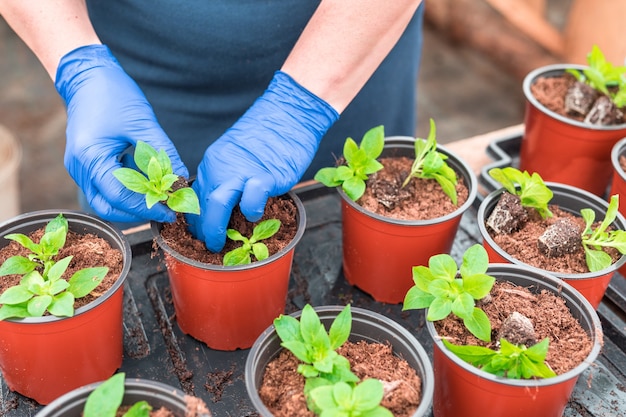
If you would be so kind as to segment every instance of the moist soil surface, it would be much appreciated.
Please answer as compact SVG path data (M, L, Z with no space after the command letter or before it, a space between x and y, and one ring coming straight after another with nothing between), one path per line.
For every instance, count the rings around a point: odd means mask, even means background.
M481 308L487 315L492 325L492 342L488 343L481 341L468 332L462 321L452 314L445 319L434 323L438 335L457 345L479 345L497 349L496 343L503 323L513 312L517 312L530 319L533 325L537 342L549 337L549 348L546 358L546 362L558 376L574 368L588 356L593 346L591 339L577 320L573 317L565 303L564 299L549 291L525 288L503 281L496 281L489 296L478 302L477 306Z
M394 355L390 345L360 341L355 343L347 342L336 351L348 359L353 373L362 380L368 378L377 378L383 382L385 393L381 405L387 408L397 417L407 417L412 415L418 407L421 400L421 381L415 370L404 360ZM297 368L300 362L289 350L283 349L280 354L269 363L265 370L259 393L261 399L275 417L314 417L314 413L308 410L303 392L305 381L304 377L297 372Z
M123 267L123 254L117 249L112 248L107 241L93 234L78 234L70 230L67 234L65 245L54 258L56 262L68 256L74 256L62 278L68 280L78 270L91 267L108 267L109 271L100 284L91 293L84 297L75 300L74 308L83 306L95 300L113 286L119 277ZM0 251L0 264L10 257L15 255L26 256L31 252L13 240ZM19 284L22 275L7 275L0 280L0 294L8 288ZM28 235L33 242L38 243L45 232L43 227Z
M413 178L404 188L402 185L405 179L410 173L413 159L402 157L391 158L387 157L379 160L385 168L372 175L367 181L365 193L357 202L365 209L383 216L403 220L427 220L442 217L458 209L468 199L469 191L462 177L457 172L457 205L453 204L449 197L444 192L435 179L421 179Z

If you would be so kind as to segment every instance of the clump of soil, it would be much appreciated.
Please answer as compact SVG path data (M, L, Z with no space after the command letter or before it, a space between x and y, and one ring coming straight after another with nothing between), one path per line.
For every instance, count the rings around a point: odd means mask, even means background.
M355 343L347 342L336 351L348 359L353 373L362 380L366 378L377 378L383 382L385 393L381 405L387 408L397 417L407 417L412 415L420 404L421 398L421 381L415 370L404 360L393 354L391 346L387 344L371 343L360 341ZM275 417L314 417L314 413L308 410L303 392L305 381L304 377L296 372L300 361L289 351L285 349L267 365L259 393L261 399Z
M438 335L457 345L478 345L496 349L503 324L515 312L528 318L534 327L534 338L539 341L549 337L549 349L546 358L546 362L558 376L573 369L585 360L593 348L593 343L590 337L581 326L577 319L573 317L563 298L552 292L545 290L534 292L527 288L518 286L506 281L496 281L489 296L480 302L478 306L487 314L492 326L492 342L488 343L482 341L473 336L465 327L462 320L451 314L446 319L433 323Z
M552 111L562 116L575 120L595 125L613 125L626 123L625 115L626 107L618 108L607 95L599 92L588 85L579 81L572 75L567 72L560 76L538 77L530 87L531 93L540 103Z
M212 415L203 400L197 397L186 395L185 397L186 409L184 417L211 417ZM149 413L149 417L176 417L177 415L170 410L164 407L159 407L161 408L151 410ZM131 406L121 406L116 413L116 417L123 417L125 413L129 410Z
M109 267L108 273L102 281L91 293L84 297L76 299L74 306L78 308L88 304L102 295L116 283L123 268L123 254L118 249L112 248L109 242L93 234L79 234L70 230L67 234L65 245L54 258L56 262L68 256L73 257L62 278L68 280L76 272L82 269L92 267ZM31 252L15 241L11 241L0 250L0 264L10 257L15 255L28 256ZM10 287L18 285L22 277L21 275L7 275L0 280L0 294ZM33 242L38 243L45 232L43 227L27 235Z
M262 221L270 219L277 219L281 221L281 227L275 235L262 241L268 248L270 257L284 248L292 241L296 234L298 226L297 208L292 199L287 196L269 198L263 217L258 222L253 223L246 220L238 206L234 209L227 227L238 230L243 236L250 237L255 225ZM161 235L167 245L180 254L190 259L209 264L222 265L224 254L240 246L242 242L237 242L227 239L223 250L218 253L209 252L204 242L193 237L183 214L178 214L175 223L166 223L162 225Z
M442 217L456 210L467 201L469 193L468 187L464 182L463 177L457 173L457 205L453 204L449 197L444 192L435 179L421 179L413 178L405 187L401 186L410 172L414 160L406 157L384 157L379 160L384 168L374 174L367 180L365 193L357 202L365 209L383 216L404 220L427 220Z

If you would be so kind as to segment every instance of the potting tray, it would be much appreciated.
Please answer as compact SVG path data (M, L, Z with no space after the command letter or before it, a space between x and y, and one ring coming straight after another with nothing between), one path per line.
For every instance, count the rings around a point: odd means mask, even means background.
M125 288L124 315L124 360L121 368L128 376L156 380L169 384L204 399L215 417L240 417L257 415L246 393L243 372L248 350L228 352L211 350L202 343L182 333L177 325L171 300L167 275L159 252L155 252L150 230L145 228L129 234L133 252L133 264ZM350 302L354 305L381 313L392 318L414 333L428 352L432 354L431 342L426 329L424 315L421 311L402 312L400 305L392 305L375 302L370 296L347 284L342 274L342 256L340 199L337 191L310 184L297 190L305 205L307 216L307 230L295 253L286 312L299 311L307 302L314 305L345 304ZM569 417L610 416L626 416L626 279L616 274L599 310L605 332L603 352L597 361L580 377L564 415ZM34 416L41 407L31 400L9 391L3 379L0 383L0 416ZM476 208L472 207L465 213L451 254L459 261L464 250L480 239L476 220Z

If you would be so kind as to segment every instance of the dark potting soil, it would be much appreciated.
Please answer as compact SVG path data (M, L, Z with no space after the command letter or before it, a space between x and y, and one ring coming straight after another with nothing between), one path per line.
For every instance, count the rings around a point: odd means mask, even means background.
M405 220L427 220L442 217L454 211L468 199L469 191L461 176L457 174L457 205L453 204L449 197L444 192L435 179L421 179L413 178L404 188L402 185L405 179L410 173L413 160L404 156L395 158L380 158L384 168L371 176L367 181L365 193L357 202L365 209L383 216Z
M70 230L67 234L65 246L60 249L58 255L53 258L58 261L68 256L73 257L62 278L68 280L78 270L91 267L109 267L108 273L102 281L89 295L75 300L75 308L83 306L95 300L113 286L119 277L123 267L123 254L117 249L112 248L107 241L93 234L78 234ZM10 257L15 255L26 256L31 252L13 240L7 245L0 250L0 264ZM22 275L9 275L0 279L0 294L10 287L19 284ZM43 227L28 235L33 242L38 243L45 232Z
M496 344L503 323L513 312L517 312L530 319L534 329L537 342L549 337L549 349L545 362L559 375L577 367L590 354L593 344L591 340L578 321L574 318L565 304L564 299L551 292L544 290L537 294L531 292L528 288L517 286L509 282L497 281L494 286L489 296L479 302L478 306L487 314L492 326L492 342L488 343L481 341L468 332L462 321L452 314L445 319L434 323L439 336L445 338L454 344L460 345L464 344L486 346L492 349L497 349Z
M268 248L270 256L278 252L289 244L296 235L298 224L296 204L286 196L270 198L265 208L264 214L259 222L254 223L247 221L237 206L233 210L230 221L227 227L238 230L243 236L251 237L254 226L260 222L269 219L278 219L281 223L281 227L275 235L262 241ZM240 246L242 242L237 242L227 239L223 250L217 254L208 251L203 241L194 238L191 234L184 216L179 214L175 223L164 223L160 235L170 247L180 254L190 259L209 264L222 265L224 254Z
M366 378L377 378L383 382L385 394L381 405L387 408L397 417L407 417L412 415L418 407L421 400L421 381L415 370L404 360L394 355L391 346L382 344L360 341L355 343L347 342L339 348L337 352L349 360L352 371L362 380ZM267 365L259 392L261 399L275 417L311 417L316 414L308 410L303 392L305 380L296 370L300 362L292 353L285 349Z

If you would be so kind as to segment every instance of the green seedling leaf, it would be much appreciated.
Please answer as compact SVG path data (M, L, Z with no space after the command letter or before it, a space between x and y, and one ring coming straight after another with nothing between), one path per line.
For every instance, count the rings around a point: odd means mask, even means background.
M610 255L602 250L603 247L611 247L617 249L622 255L626 254L626 231L620 230L608 230L610 226L617 216L619 207L619 194L611 196L609 205L605 217L601 223L597 228L593 229L593 224L595 221L595 212L590 209L583 209L579 212L585 221L585 228L582 234L582 244L585 251L586 263L591 272L599 271L608 267L612 264L612 259Z
M345 382L341 381L331 385L321 386L311 390L310 395L313 404L312 409L319 415L324 416L367 417L392 417L393 415L390 411L380 405L384 392L381 381L374 379L367 379L353 387Z
M229 239L243 242L242 246L228 252L224 255L223 264L226 266L243 265L251 263L251 255L254 255L257 261L265 260L269 255L267 247L264 243L260 243L259 241L267 239L275 235L280 228L281 224L280 220L276 219L269 219L259 223L254 227L252 235L250 238L245 237L238 231L234 229L228 229L226 234Z
M182 213L200 214L199 206L199 202L196 192L191 188L182 188L170 194L167 200L167 205L174 211Z
M519 196L522 206L527 207L535 208L542 218L552 217L552 214L548 207L548 205L553 196L552 191L548 188L539 174L537 173L530 174L526 171L522 172L516 168L512 167L506 167L504 168L494 168L489 171L489 175L495 180L502 184L505 189L511 194Z
M125 388L124 384L125 380L125 373L118 373L105 381L89 394L83 410L83 417L115 417L123 401ZM138 401L129 408L123 415L123 417L149 417L152 407L145 401Z
M93 267L80 270L73 274L69 281L69 286L68 291L74 295L74 297L79 298L86 296L96 288L102 281L108 272L108 267Z
M457 268L456 263L450 255L444 254L435 255L430 258L428 267L422 266L413 267L413 280L415 285L408 290L404 300L403 310L428 308L427 320L436 321L444 319L451 313L462 319L467 329L480 340L491 341L491 326L485 313L475 306L475 301L485 297L491 290L495 282L495 278L486 274L489 264L487 252L482 245L477 244L465 250L461 267L457 275Z
M28 273L34 270L38 264L38 263L27 258L22 256L13 256L6 259L4 263L0 267L0 276L15 275L23 275Z

